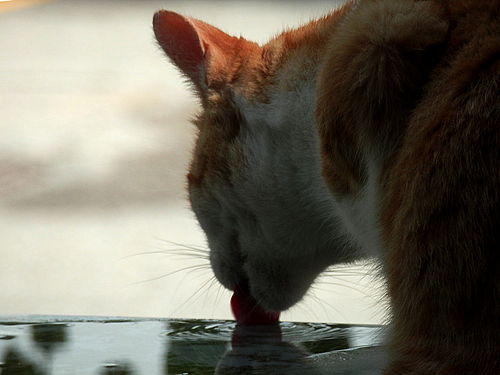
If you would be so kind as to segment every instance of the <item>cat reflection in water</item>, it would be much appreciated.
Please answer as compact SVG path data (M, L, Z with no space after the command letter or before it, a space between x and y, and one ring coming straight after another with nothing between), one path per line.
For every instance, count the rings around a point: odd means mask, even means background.
M388 345L391 359L385 375L500 374L500 274L499 270L500 154L500 0L361 0L350 1L335 11L294 30L285 31L262 46L242 38L233 37L204 22L167 11L159 11L154 18L154 32L161 47L191 83L203 107L195 122L198 136L188 176L190 203L209 241L211 266L219 282L231 291L243 284L254 299L268 311L284 311L300 301L319 274L331 265L371 257L378 258L387 283L392 321Z
M336 374L349 375L372 375L379 374L383 366L387 361L385 353L378 347L351 348L348 337L340 335L334 339L336 350L332 352L313 355L304 349L305 343L295 344L287 341L282 336L279 324L251 326L240 324L235 327L232 337L232 345L231 350L227 352L219 362L215 371L215 375L255 374L312 375L332 375ZM332 342L328 346L332 351ZM307 333L301 338L306 339Z
M237 325L232 336L232 346L231 350L227 352L219 362L215 370L215 375L244 374L281 374L322 375L322 371L311 362L306 360L309 353L291 343L282 340L280 328L276 323L271 325L259 326Z

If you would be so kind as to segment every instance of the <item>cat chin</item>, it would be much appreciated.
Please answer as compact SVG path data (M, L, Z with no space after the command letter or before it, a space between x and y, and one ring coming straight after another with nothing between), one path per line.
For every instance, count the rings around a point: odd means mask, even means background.
M284 311L290 308L299 302L307 292L319 272L309 267L302 262L301 266L278 260L274 262L269 260L265 261L259 259L255 261L249 261L243 266L248 282L250 293L259 303L264 308L271 311Z
M213 251L211 261L213 271L218 281L226 288L233 291L239 286L243 285L249 290L249 294L265 309L270 311L279 312L287 310L299 302L307 292L319 272L308 267L303 264L291 266L289 263L285 264L282 260L258 259L254 261L247 261L242 264L236 265L229 267L220 260L228 258L218 258Z
M258 301L259 305L261 306L266 310L276 312L281 312L287 310L302 300L308 288L306 288L303 292L295 293L291 290L284 290L278 286L268 285L266 286L258 284L257 285L250 283L250 292L253 298Z

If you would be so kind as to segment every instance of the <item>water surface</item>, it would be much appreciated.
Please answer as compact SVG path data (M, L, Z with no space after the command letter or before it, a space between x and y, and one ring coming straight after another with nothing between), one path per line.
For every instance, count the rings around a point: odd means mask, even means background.
M250 327L238 326L232 321L198 320L124 319L60 317L28 317L24 318L0 318L0 375L48 374L57 375L106 375L110 374L145 375L261 374L376 374L386 358L380 348L384 328L377 326L335 325L316 323L297 323L285 322L275 325Z

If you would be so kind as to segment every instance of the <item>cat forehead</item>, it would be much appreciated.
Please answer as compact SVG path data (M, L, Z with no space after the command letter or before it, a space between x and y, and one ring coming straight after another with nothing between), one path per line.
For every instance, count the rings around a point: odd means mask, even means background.
M295 29L286 30L274 37L257 51L260 56L245 56L237 74L237 78L232 84L236 91L243 94L250 100L263 102L270 101L274 91L283 92L294 91L306 81L310 81L311 77L315 75L320 64L329 35L329 31L332 26L332 20L337 12L333 12L322 18L317 19Z
M254 142L255 138L270 136L269 131L273 132L273 136L280 137L280 133L313 121L315 82L331 26L333 13L297 29L286 31L275 37L263 46L242 51L247 55L237 54L234 61L229 85L209 90L212 94L207 96L203 104L204 110L197 123L200 130L191 167L190 181L193 186L201 186L203 180L209 176L216 180L231 181L231 174L243 172L240 167L245 165L244 149L260 143ZM248 150L254 155L266 155L258 150ZM245 138L240 132L241 128L248 129L243 132L250 137Z
M258 131L259 126L269 126L274 127L292 122L310 120L313 113L313 108L315 81L315 74L314 73L298 81L288 82L288 77L283 81L278 80L275 84L268 85L266 92L266 101L262 102L238 93L233 96L234 103L244 118L249 128Z

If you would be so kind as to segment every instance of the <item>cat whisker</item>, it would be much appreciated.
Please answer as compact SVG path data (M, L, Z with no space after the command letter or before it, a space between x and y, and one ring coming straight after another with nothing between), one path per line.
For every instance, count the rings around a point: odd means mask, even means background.
M333 270L331 271L326 271L321 274L322 277L327 278L344 278L344 277L350 280L354 279L352 278L357 278L361 280L365 278L365 277L370 275L365 271L367 270L359 271L347 271L337 270Z
M196 291L188 298L174 310L171 313L172 315L176 313L180 310L188 303L194 298L200 295L200 293L204 292L205 289L209 289L211 285L213 285L214 280L216 280L215 276L213 276L201 284L197 291Z
M206 272L211 272L209 257L210 250L200 246L189 244L184 244L159 238L156 238L157 241L161 242L160 247L165 247L167 248L154 251L147 251L127 256L124 259L141 255L162 255L166 256L170 259L183 259L187 260L196 259L204 262L183 267L156 277L141 281L133 284L138 284L155 281L182 273L184 274L179 284L182 285L187 277L194 272L198 273L194 277L190 277L190 282L199 277L206 278L207 276ZM204 293L205 297L203 304L207 306L207 300L211 295L203 292L209 290L218 284L216 277L212 275L208 280L202 282L195 292L174 310L171 314L174 314L183 308L187 304L194 299L199 297ZM216 301L220 298L222 287L219 283L219 286L216 297ZM215 310L216 302L214 305Z
M331 304L322 299L321 299L314 294L314 292L308 295L310 296L312 300L316 302L323 310L327 316L329 315L327 309L326 310L325 305L327 306L334 311L343 319L347 321L348 320L344 314L337 308ZM318 288L314 284L312 287L311 285L311 290L313 291Z
M167 254L185 255L189 255L194 256L203 257L208 259L208 253L206 252L198 251L187 249L167 249L169 250L164 250L164 253Z
M321 310L323 310L324 314L327 316L328 314L325 308L321 303L321 302L318 297L314 294L314 290L311 289L310 293L308 295L311 299L312 302L320 306ZM318 314L317 309L314 309L313 306L303 305L303 310L308 311L311 316L316 320L322 320ZM308 308L305 307L307 306Z
M131 284L134 285L141 284L143 283L155 281L171 276L178 273L186 271L201 270L207 270L210 266L206 264L199 264L197 265L193 265L184 267L180 269L152 278L134 283Z
M191 253L183 251L167 251L169 252L164 252L164 255L168 256L169 258L176 259L199 259L207 261L207 265L209 262L209 258L207 255L203 254Z
M209 252L208 250L198 249L186 247L181 247L177 248L171 248L162 250L165 254L172 253L178 253L193 254L197 254L201 255L208 256Z
M161 254L165 254L165 252L163 251L157 250L159 251L148 251L137 253L127 255L119 259L119 260L123 260L127 259L144 255L150 255Z
M372 295L358 288L356 288L352 286L343 284L339 282L319 281L318 283L335 286L338 286L346 288L357 292L368 298L372 299L376 299Z
M210 249L206 247L202 247L198 245L193 245L183 244L159 238L155 238L159 241L170 245L174 245L180 247L176 249L168 249L164 250L167 252L171 252L173 250L183 251L185 250L186 252L191 251L196 254L197 253L205 255L207 259L209 259ZM217 255L220 257L229 258L226 254L219 252Z
M210 251L205 247L202 247L198 245L186 244L184 244L168 240L163 239L156 237L155 239L160 242L170 244L168 245L172 245L177 246L181 248L199 251L207 253Z
M217 289L217 293L215 298L214 305L215 307L220 301L220 299L222 295L222 292L224 289L223 285L219 283L217 283L218 288ZM214 276L214 281L217 281L215 277Z
M188 256L190 255L208 260L210 259L210 249L194 245L183 244L167 240L161 239L157 239L160 241L167 244L172 245L178 246L178 248L168 249L163 250L166 253L177 253L182 255L185 254ZM218 257L229 258L227 254L221 253L217 253Z
M151 251L145 251L137 253L124 256L119 260L123 260L139 256L146 255L166 255L168 256L173 255L177 255L186 257L191 258L199 258L208 260L209 258L208 253L210 252L207 250L199 249L189 248L180 248L170 249Z
M316 320L320 320L316 312L312 307L307 304L300 303L295 305L292 308L292 310L300 310L302 311L304 315L309 316Z
M333 272L331 273L323 273L321 278L319 279L330 279L330 278L355 284L360 284L362 280L363 281L368 277L370 277L370 275L361 273L347 273L337 272Z
M368 265L362 264L337 264L335 265L330 267L326 270L344 270L361 271L365 271L370 268Z
M210 283L207 287L207 291L211 290L215 285L217 283L218 283L216 278L211 276ZM208 305L208 299L210 295L210 293L206 293L204 301L204 305ZM212 317L214 314L214 312L216 304L214 302L212 312ZM219 289L217 293L218 294L220 289Z

